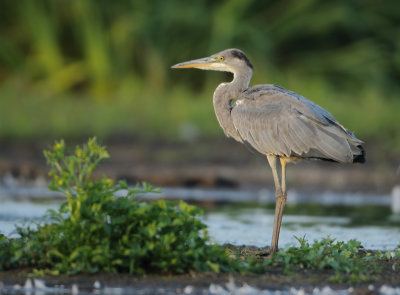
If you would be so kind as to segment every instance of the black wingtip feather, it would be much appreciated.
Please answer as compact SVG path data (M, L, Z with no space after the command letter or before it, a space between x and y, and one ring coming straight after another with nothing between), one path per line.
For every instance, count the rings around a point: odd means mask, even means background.
M362 154L356 155L354 155L353 159L353 163L365 163L366 161L366 153L364 149L361 145L356 146L358 147L361 153Z

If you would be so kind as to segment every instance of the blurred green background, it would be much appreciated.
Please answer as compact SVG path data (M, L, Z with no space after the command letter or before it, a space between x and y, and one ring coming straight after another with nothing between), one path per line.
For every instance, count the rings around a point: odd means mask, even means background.
M29 140L61 138L82 138L95 135L110 139L117 137L155 138L179 140L220 137L222 133L215 118L212 103L212 94L218 84L229 79L229 74L191 70L179 71L170 69L170 65L187 60L202 57L230 47L240 48L248 55L255 68L252 84L269 83L277 84L307 97L327 109L359 138L388 147L393 151L400 151L400 6L397 0L353 0L324 1L310 0L256 1L234 0L230 1L128 0L113 1L99 0L30 0L8 1L0 1L0 140Z

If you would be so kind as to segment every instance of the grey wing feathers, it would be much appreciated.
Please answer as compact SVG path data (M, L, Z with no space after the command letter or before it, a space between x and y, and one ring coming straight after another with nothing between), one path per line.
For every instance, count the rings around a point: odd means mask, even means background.
M279 87L271 85L261 85L243 94L242 98L238 99L231 113L233 123L243 141L247 142L260 153L291 157L318 158L342 162L353 162L355 157L363 152L360 148L361 141L356 138L333 118L331 114L322 108L303 97Z

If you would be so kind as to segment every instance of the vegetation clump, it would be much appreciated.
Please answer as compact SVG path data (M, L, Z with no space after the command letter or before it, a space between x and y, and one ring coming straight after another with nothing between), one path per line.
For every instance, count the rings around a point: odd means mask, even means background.
M4 236L0 236L0 270L26 266L35 267L37 272L56 274L64 273L71 274L82 272L93 273L101 270L111 272L126 272L138 274L153 272L164 273L183 273L191 271L236 271L239 263L228 258L223 249L210 243L205 224L198 218L203 211L182 201L168 201L160 200L148 203L138 200L135 195L158 191L146 183L131 190L125 182L114 184L112 180L104 176L94 180L91 174L102 160L109 157L107 151L93 137L82 147L77 146L72 154L67 154L64 141L56 142L52 148L44 152L46 158L51 168L50 174L51 178L49 189L63 194L67 199L58 210L48 210L47 220L35 224L37 228L27 227L16 227L20 238L9 240ZM126 195L116 198L116 193L122 191Z
M331 279L338 282L345 281L365 281L369 279L369 275L376 271L376 265L368 262L372 254L360 254L358 249L362 248L361 243L355 240L351 240L347 242L337 242L329 237L320 241L316 241L311 245L303 238L297 238L300 245L299 248L292 247L288 247L279 252L268 262L272 264L278 264L282 265L284 272L289 273L303 269L314 269L319 270L330 269L334 270L335 274Z
M299 243L299 247L293 246L289 246L283 249L271 256L267 256L261 263L255 263L254 268L261 272L273 268L281 268L284 274L291 275L301 272L308 272L312 277L313 271L326 271L327 276L330 281L338 283L349 282L355 283L371 281L373 275L381 273L382 269L380 262L389 261L396 265L400 262L400 251L390 251L383 253L379 251L374 252L365 250L359 241L355 240L350 240L346 242L338 241L329 237L319 240L315 240L312 245L304 238L296 238ZM249 257L248 253L244 255Z

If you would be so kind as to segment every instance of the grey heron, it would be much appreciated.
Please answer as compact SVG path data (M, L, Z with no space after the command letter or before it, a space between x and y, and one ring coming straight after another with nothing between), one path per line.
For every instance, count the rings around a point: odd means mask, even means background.
M233 73L233 81L226 83L221 83L216 89L213 96L213 103L217 119L225 134L266 156L272 170L276 193L276 202L274 224L270 252L275 253L278 248L279 235L283 212L286 201L286 163L305 159L316 159L344 163L365 163L365 152L362 146L363 142L357 138L337 121L329 112L306 98L282 87L270 84L258 85L248 88L253 72L253 66L244 53L238 49L228 49L207 57L176 64L171 68L194 68L206 70L223 71ZM281 182L280 182L277 170L277 159L281 165Z

